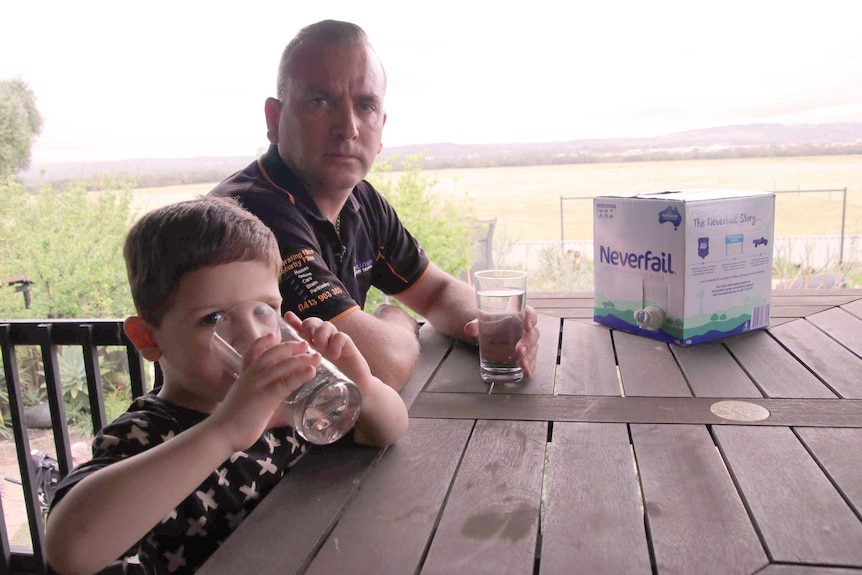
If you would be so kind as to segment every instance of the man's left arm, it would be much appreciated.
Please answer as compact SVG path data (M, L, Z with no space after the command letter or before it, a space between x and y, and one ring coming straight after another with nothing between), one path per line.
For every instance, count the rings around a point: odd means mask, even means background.
M425 273L409 290L395 296L398 301L429 321L436 330L446 335L468 343L476 344L479 332L477 319L478 313L474 288L448 274L431 262ZM525 312L524 335L517 345L517 349L521 366L527 377L535 371L536 357L538 346L539 331L536 326L537 318L535 310L528 305Z

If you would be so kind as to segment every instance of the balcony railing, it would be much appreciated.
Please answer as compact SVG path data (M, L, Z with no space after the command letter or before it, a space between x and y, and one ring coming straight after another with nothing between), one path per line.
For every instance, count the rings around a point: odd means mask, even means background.
M13 320L0 322L0 345L8 406L6 429L11 429L15 444L32 549L11 544L5 514L1 500L0 543L3 552L0 561L0 574L48 573L44 550L44 528L43 507L40 501L36 467L31 456L31 448L24 416L24 391L22 387L22 372L19 368L16 349L23 346L33 346L40 351L41 365L39 386L44 385L50 414L56 458L61 476L65 476L73 466L67 411L57 350L62 349L64 354L81 352L83 358L89 407L89 425L94 433L106 424L105 400L101 374L99 350L104 347L117 346L125 348L129 375L128 400L143 394L146 388L146 373L143 359L125 335L121 320L94 319L90 320ZM103 573L121 573L133 571L118 563Z

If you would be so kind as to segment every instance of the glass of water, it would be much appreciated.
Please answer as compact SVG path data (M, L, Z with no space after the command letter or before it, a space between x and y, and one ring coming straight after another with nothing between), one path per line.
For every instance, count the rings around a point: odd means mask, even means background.
M516 344L524 335L524 317L526 293L526 272L515 270L485 270L474 273L478 312L480 368L482 379L490 383L514 383L523 379L523 372L518 360Z
M361 394L358 387L333 364L322 357L321 362L316 368L316 375L293 393L284 402L282 408L284 417L302 437L314 444L329 444L339 439L353 427L359 415L361 404ZM276 334L276 342L293 341L305 341L271 306L261 302L250 301L238 304L226 312L216 324L210 347L234 377L238 377L242 369L243 354L248 351L254 341L270 332Z

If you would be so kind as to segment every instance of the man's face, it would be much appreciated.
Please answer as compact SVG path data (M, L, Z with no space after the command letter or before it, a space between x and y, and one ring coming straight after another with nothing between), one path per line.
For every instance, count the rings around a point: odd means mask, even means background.
M294 60L282 104L267 110L268 134L271 142L277 144L280 156L299 177L313 195L348 192L367 175L381 149L381 136L386 117L383 108L385 77L380 61L369 47L345 46L316 43L302 48Z

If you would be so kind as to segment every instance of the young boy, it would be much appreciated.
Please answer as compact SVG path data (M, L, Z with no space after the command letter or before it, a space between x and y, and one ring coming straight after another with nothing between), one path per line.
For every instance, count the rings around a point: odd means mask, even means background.
M222 198L201 198L153 210L136 223L127 236L124 252L136 313L125 321L125 332L146 360L158 361L164 375L163 387L135 400L127 412L105 428L94 439L94 458L68 475L60 484L46 527L46 548L49 565L60 573L91 573L102 569L128 551L136 551L144 567L151 573L190 573L198 568L273 486L307 447L307 443L289 427L276 427L274 413L285 398L313 375L321 355L309 354L307 342L276 342L272 333L258 339L247 354L241 375L234 382L211 352L210 343L216 320L236 303L257 300L280 310L279 278L282 262L273 232L234 201ZM399 394L375 377L349 337L315 317L301 322L290 312L285 318L359 386L362 396L361 413L354 430L355 442L372 445L386 445L397 441L407 429L407 412Z

